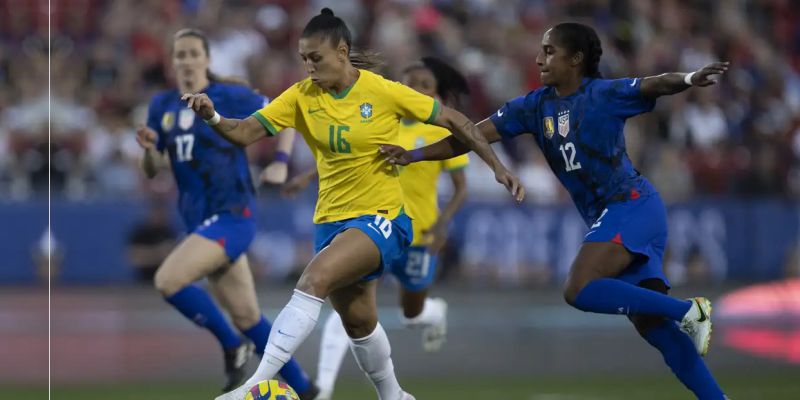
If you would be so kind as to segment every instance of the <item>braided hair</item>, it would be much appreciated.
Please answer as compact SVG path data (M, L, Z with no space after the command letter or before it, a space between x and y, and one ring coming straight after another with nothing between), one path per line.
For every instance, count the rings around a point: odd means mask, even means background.
M600 78L599 64L602 53L602 48L600 40L595 30L590 26L578 23L567 22L558 24L552 28L551 33L559 44L567 49L573 54L580 52L583 54L583 72L584 76L594 78Z
M374 69L383 65L383 60L379 52L367 50L354 50L352 44L352 36L350 31L344 21L340 18L335 16L332 10L326 7L322 9L320 13L312 18L305 27L301 35L302 38L306 38L316 35L322 35L323 38L327 38L334 47L339 45L340 41L344 41L348 48L348 56L352 65L356 68L365 69Z
M468 83L465 77L455 68L440 59L433 57L422 57L419 61L407 66L402 73L407 73L415 69L424 68L430 70L436 80L436 92L443 101L457 106L460 102L461 96L469 93Z

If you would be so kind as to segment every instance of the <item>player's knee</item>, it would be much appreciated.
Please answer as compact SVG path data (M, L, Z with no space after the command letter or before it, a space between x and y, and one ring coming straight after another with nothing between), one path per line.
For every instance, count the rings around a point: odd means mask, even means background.
M577 297L581 290L586 284L578 280L571 277L568 278L563 291L563 295L566 302L571 306L575 306Z
M233 310L229 310L233 322L236 327L241 330L246 330L256 325L260 321L261 317L260 312L258 308L248 307L244 307L241 309Z
M237 329L242 330L247 330L252 327L259 323L260 319L260 315L256 313L256 314L241 315L232 317L233 322Z
M330 293L330 281L324 274L311 272L306 271L300 278L296 286L296 289L308 294L322 299L327 298Z
M162 269L159 269L156 273L154 279L154 286L163 296L168 297L176 293L189 284L189 282L186 282L173 274L167 273Z
M363 313L349 313L346 315L342 316L342 323L348 335L353 338L362 338L367 336L375 330L378 321L375 315Z

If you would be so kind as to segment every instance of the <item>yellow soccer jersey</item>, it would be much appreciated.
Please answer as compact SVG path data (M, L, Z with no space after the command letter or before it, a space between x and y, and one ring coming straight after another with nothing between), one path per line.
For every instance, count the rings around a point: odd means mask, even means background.
M468 155L464 154L447 160L420 162L401 167L400 176L401 185L404 193L406 208L413 217L413 246L420 246L429 244L424 241L422 232L428 230L437 220L439 213L437 201L437 184L440 173L444 171L453 171L466 167L469 162ZM420 123L416 121L403 119L400 125L400 140L398 144L408 150L422 147L436 142L450 135L450 131L437 126Z
M439 103L432 98L421 94L403 85L366 70L360 70L360 76L351 87L338 94L325 91L313 84L309 78L295 84L253 115L273 135L287 127L293 127L302 133L316 160L319 177L319 190L314 219L315 223L332 222L367 215L380 215L393 220L403 207L404 201L396 167L389 165L379 153L379 145L398 143L399 120L403 117L428 122L438 114Z

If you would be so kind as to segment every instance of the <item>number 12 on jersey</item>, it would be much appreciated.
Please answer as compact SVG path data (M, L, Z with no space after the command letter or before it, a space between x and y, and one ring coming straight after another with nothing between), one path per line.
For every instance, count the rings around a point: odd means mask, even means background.
M568 142L565 144L560 146L559 149L561 152L565 162L565 168L567 172L568 172L582 168L580 162L575 162L576 150L574 145L572 142Z

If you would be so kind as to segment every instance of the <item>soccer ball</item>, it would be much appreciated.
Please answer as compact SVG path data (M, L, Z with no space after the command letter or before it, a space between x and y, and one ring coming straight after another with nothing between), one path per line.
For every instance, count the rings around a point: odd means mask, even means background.
M265 381L260 381L249 390L245 396L244 400L300 400L296 392L286 383L275 380L267 380Z

